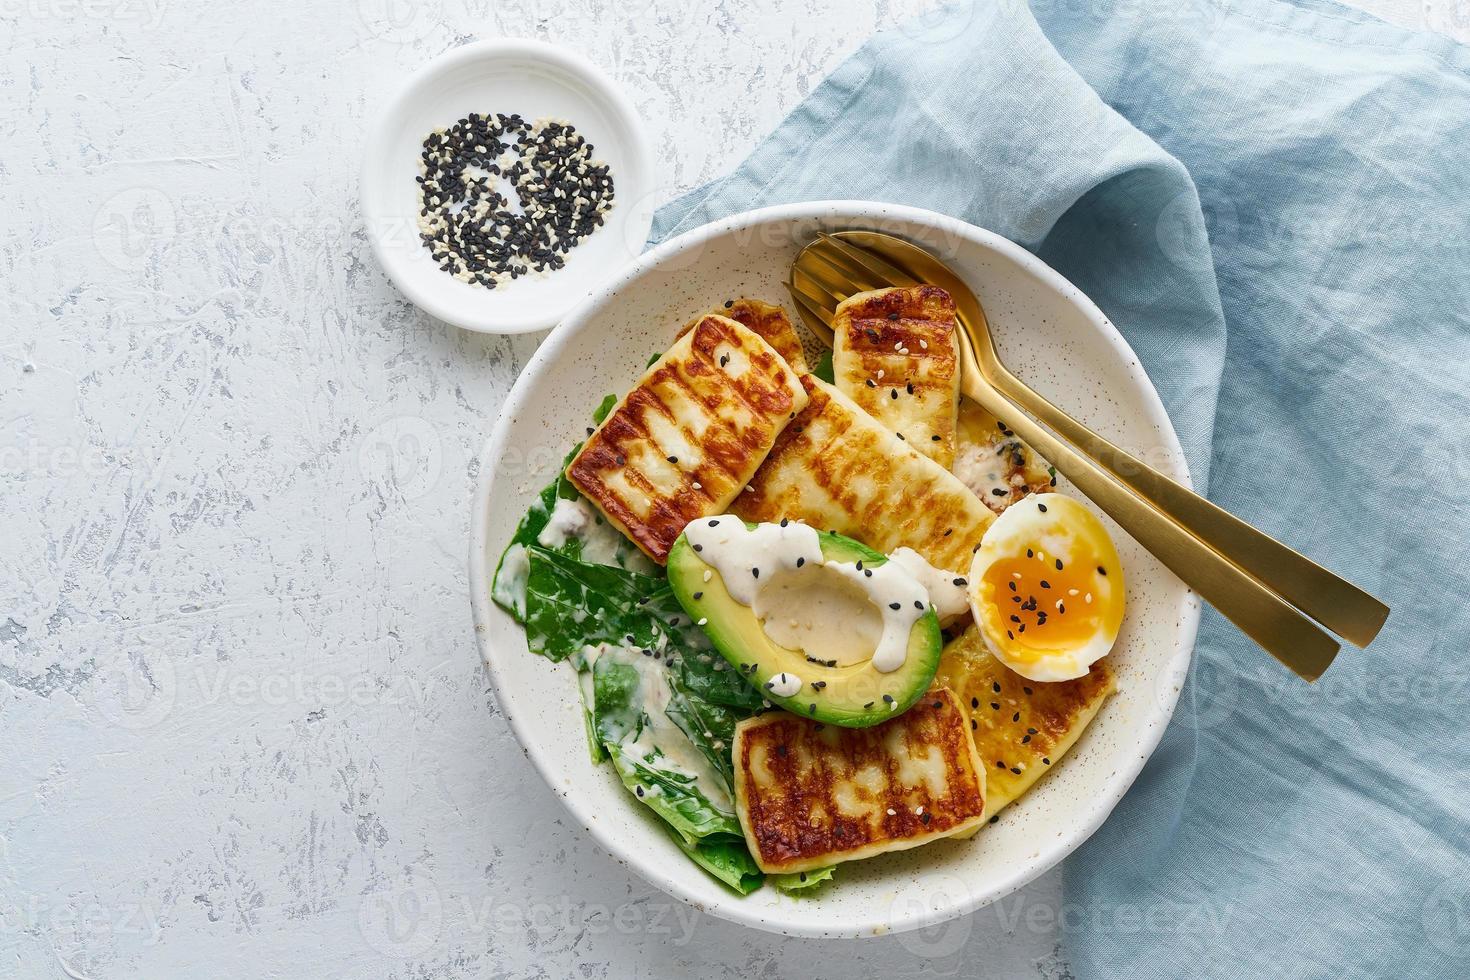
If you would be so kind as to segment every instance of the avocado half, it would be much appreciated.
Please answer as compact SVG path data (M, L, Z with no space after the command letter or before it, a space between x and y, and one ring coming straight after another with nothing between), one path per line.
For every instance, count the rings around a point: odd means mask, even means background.
M843 727L860 728L873 726L900 714L926 693L938 667L943 645L939 621L932 607L912 626L905 661L896 671L880 673L867 658L835 666L807 657L803 651L784 648L771 641L754 611L731 598L717 570L698 555L682 533L672 546L667 561L668 581L675 596L686 612L700 624L722 657L769 701L799 715ZM889 560L883 554L834 532L819 532L820 547L826 561L878 567ZM801 679L801 691L790 697L777 696L766 684L783 672Z

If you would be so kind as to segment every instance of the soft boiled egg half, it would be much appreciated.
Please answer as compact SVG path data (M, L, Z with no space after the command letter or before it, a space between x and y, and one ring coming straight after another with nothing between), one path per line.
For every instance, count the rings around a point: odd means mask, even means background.
M970 606L989 649L1002 663L1024 677L1039 682L1065 681L1087 674L1091 664L1108 653L1117 638L1124 612L1124 582L1120 562L1109 534L1100 521L1082 503L1055 493L1033 494L1007 508L987 530L974 557L968 579Z

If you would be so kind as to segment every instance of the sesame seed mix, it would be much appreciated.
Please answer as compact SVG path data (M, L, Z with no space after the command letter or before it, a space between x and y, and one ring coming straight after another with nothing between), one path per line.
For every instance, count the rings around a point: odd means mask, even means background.
M529 123L518 115L471 113L447 128L437 129L425 138L420 159L419 194L419 236L442 270L465 282L489 288L525 275L553 271L565 265L565 254L604 223L604 215L614 204L614 185L608 164L593 158L593 147L565 120L542 118ZM515 204L501 191L508 185L515 191Z

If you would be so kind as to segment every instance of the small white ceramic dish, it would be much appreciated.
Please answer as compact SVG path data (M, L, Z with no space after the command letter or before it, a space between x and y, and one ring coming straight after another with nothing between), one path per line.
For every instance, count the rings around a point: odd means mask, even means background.
M361 189L363 214L376 256L392 280L416 305L432 315L466 329L492 333L523 333L549 328L604 280L642 252L651 224L654 204L648 141L636 110L611 79L583 58L543 42L513 39L477 42L455 48L426 65L405 84L377 121L367 143ZM603 226L567 253L565 267L543 276L530 275L490 290L465 283L442 271L419 239L417 178L423 139L433 130L450 125L472 112L519 114L529 122L544 116L569 120L594 147L594 155L610 164L616 198Z
M626 391L690 316L743 294L789 305L782 283L795 253L818 229L875 228L921 243L947 260L983 300L1005 362L1043 393L1103 434L1187 483L1182 453L1162 404L1130 347L1092 302L1031 254L996 235L930 211L864 202L818 202L757 210L698 228L647 253L580 305L542 345L514 386L486 448L473 510L469 566L476 631L501 706L529 758L571 811L614 856L660 888L710 913L762 929L800 936L851 937L930 926L1003 897L1052 867L1097 829L1143 767L1168 723L1191 658L1200 609L1190 590L1109 521L1127 576L1128 610L1112 659L1122 685L1070 754L1030 792L970 841L946 841L839 867L836 879L805 899L789 898L769 887L739 898L688 861L608 768L589 762L574 670L529 654L522 629L488 599L496 561L519 519L572 444L580 440L601 395Z

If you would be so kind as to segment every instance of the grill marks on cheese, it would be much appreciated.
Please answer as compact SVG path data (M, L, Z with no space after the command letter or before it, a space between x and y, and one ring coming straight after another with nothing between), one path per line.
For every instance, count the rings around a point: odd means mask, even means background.
M766 873L796 872L908 848L979 826L985 810L985 772L974 752L960 703L948 689L935 687L901 716L871 728L857 729L824 726L785 712L771 712L741 722L737 727L734 748L737 813L757 863Z
M956 349L955 306L949 294L939 287L923 285L907 288L889 288L856 294L839 304L834 315L833 369L837 387L888 429L899 434L918 451L948 469L954 462L960 374Z
M1047 683L1028 680L1004 666L989 652L978 627L972 625L945 647L935 683L947 685L959 698L982 766L987 772L987 817L992 816L1026 792L1069 751L1118 685L1107 659L1096 661L1087 675L1068 681Z
M786 428L751 481L752 491L737 495L731 510L747 521L801 520L821 530L834 530L887 554L907 545L937 568L963 573L969 568L973 551L995 516L959 479L880 424L834 388L807 374L800 379L809 397L806 407Z
M732 319L747 327L771 345L797 374L808 374L809 368L805 359L803 346L790 319L781 307L754 298L741 298L732 301L726 306L711 313ZM697 317L685 325L681 335L694 327L701 318Z
M569 480L652 559L663 565L673 542L691 519L726 512L784 428L809 400L797 375L771 346L749 329L726 317L707 314L658 359L590 437L565 470Z

